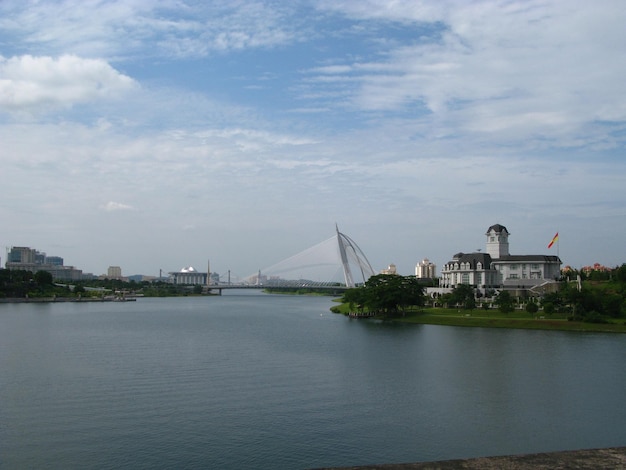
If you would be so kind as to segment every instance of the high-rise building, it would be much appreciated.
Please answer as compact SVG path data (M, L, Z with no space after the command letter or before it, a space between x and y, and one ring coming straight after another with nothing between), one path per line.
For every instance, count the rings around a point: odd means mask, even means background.
M426 258L425 258L417 264L415 268L415 277L422 279L432 279L436 277L436 265L431 262Z
M45 264L47 264L53 266L63 266L64 264L64 260L62 257L54 256L46 256L45 259Z
M122 277L122 272L121 267L117 266L109 266L107 270L107 277L110 279L121 279Z
M11 247L11 248L7 256L7 263L15 263L34 264L36 261L37 250L32 249L28 247Z
M57 280L80 280L84 277L82 271L71 266L63 266L63 258L55 256L47 257L46 253L27 247L12 247L7 255L6 268L12 270L23 270L32 272L43 271L49 272Z

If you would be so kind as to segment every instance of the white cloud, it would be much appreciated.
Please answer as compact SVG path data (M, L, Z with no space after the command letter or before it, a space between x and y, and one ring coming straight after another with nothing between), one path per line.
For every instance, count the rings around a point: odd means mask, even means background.
M135 209L132 206L118 202L110 201L100 207L107 212L122 211L131 211Z
M7 58L0 58L0 109L11 111L33 111L38 109L61 106L66 107L95 100L112 98L133 88L137 85L131 78L120 73L103 60L95 59L85 59L70 55L65 55L58 58L25 56Z
M291 14L292 6L285 2L266 2L253 0L222 2L187 2L175 0L114 2L61 0L53 2L0 2L0 28L21 35L24 42L53 55L64 53L95 57L121 58L170 55L176 57L203 57L209 54L236 50L273 47L286 43L304 34L293 22L284 20Z
M529 138L561 138L566 135L570 141L588 130L581 127L600 122L626 122L626 99L622 77L626 76L626 60L618 48L626 42L626 11L619 3L609 1L600 3L543 1L507 2L489 1L424 3L426 2L369 0L361 2L340 1L322 2L319 6L361 21L382 20L411 24L417 33L425 23L437 28L436 34L382 50L380 59L313 68L309 71L320 88L340 90L358 109L377 112L401 112L410 108L433 115L432 125L452 125L458 132L490 134L488 138L525 141ZM347 79L353 83L353 87L346 87Z

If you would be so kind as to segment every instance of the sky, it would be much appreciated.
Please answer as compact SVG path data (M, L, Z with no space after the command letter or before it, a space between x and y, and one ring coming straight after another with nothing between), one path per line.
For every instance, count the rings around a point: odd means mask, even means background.
M497 223L508 227L511 254L556 254L575 269L595 262L614 267L626 262L626 9L622 0L429 1L409 0L197 0L50 1L4 0L0 2L0 243L5 247L28 246L64 258L66 264L99 275L110 266L121 266L124 275L153 275L190 266L205 272L208 259L214 272L245 277L332 237L336 226L359 245L377 272L394 262L400 274L412 275L416 264L426 257L440 268L456 253L485 249L487 227ZM558 230L559 247L546 248Z

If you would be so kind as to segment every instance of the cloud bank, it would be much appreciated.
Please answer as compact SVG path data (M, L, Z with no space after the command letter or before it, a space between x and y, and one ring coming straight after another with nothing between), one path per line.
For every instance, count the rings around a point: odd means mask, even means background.
M115 97L131 90L137 85L133 79L120 73L103 60L81 58L68 54L57 58L26 55L21 57L0 58L0 109L12 111L32 110L59 106L64 107Z

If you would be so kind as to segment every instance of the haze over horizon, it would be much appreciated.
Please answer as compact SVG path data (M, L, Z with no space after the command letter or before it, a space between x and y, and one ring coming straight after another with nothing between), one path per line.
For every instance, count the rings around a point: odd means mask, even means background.
M612 267L626 262L626 164L624 160L626 116L626 10L622 1L503 1L270 0L46 1L0 1L0 221L0 242L5 246L29 246L56 256L88 273L103 274L110 265L121 266L124 274L156 275L190 265L204 271L208 259L213 270L245 277L333 236L336 225L359 244L377 271L394 262L401 274L412 274L416 263L427 257L440 268L455 253L484 249L486 228L498 222L509 229L511 254L558 254L546 246L558 230L562 263L577 268L597 262Z

